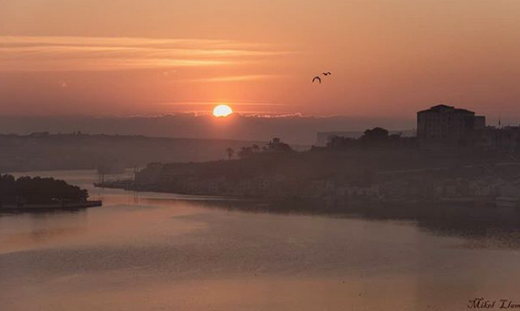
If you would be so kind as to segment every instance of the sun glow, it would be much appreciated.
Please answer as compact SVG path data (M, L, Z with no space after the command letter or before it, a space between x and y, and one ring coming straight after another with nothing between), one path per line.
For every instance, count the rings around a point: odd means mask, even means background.
M216 117L226 117L232 114L233 112L232 108L230 106L226 105L219 105L215 107L213 111L213 115Z

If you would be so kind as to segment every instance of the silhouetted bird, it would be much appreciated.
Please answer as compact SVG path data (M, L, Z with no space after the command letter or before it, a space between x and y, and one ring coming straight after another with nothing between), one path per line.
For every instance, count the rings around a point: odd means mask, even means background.
M333 74L330 72L324 72L323 75L328 76Z
M321 78L318 76L317 76L313 78L312 82L315 83L313 82L318 81L321 85L322 81Z

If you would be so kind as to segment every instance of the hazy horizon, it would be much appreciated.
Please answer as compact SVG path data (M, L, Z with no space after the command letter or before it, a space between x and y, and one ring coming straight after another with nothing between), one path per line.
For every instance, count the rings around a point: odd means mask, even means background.
M341 116L318 117L293 115L272 117L258 116L244 116L237 114L227 118L215 118L211 115L177 114L178 115L119 117L60 116L48 117L0 117L0 134L29 134L35 132L68 133L80 131L87 134L134 135L141 135L153 137L189 138L202 139L225 139L249 141L267 141L275 137L279 137L288 142L294 144L311 145L316 143L317 132L338 131L353 131L357 132L378 126L398 131L413 130L415 126L415 119L379 118L358 118Z

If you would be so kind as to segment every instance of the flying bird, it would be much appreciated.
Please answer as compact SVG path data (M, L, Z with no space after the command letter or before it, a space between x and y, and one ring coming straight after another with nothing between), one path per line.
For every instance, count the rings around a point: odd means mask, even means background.
M326 76L332 75L332 73L330 72L324 72L323 75Z
M322 81L321 78L318 76L317 76L313 78L312 82L315 83L313 82L318 81L321 85Z

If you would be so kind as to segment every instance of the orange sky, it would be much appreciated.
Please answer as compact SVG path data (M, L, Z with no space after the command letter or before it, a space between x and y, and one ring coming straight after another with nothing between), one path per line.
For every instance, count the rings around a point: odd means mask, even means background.
M520 117L520 1L512 0L246 0L0 0L0 113L4 115L52 115L57 114L116 115L157 114L185 111L209 111L215 103L227 102L241 113L300 113L320 115L335 114L357 116L413 117L415 111L441 102L469 108L494 118L499 114ZM325 70L334 72L320 86L309 83L314 75Z

